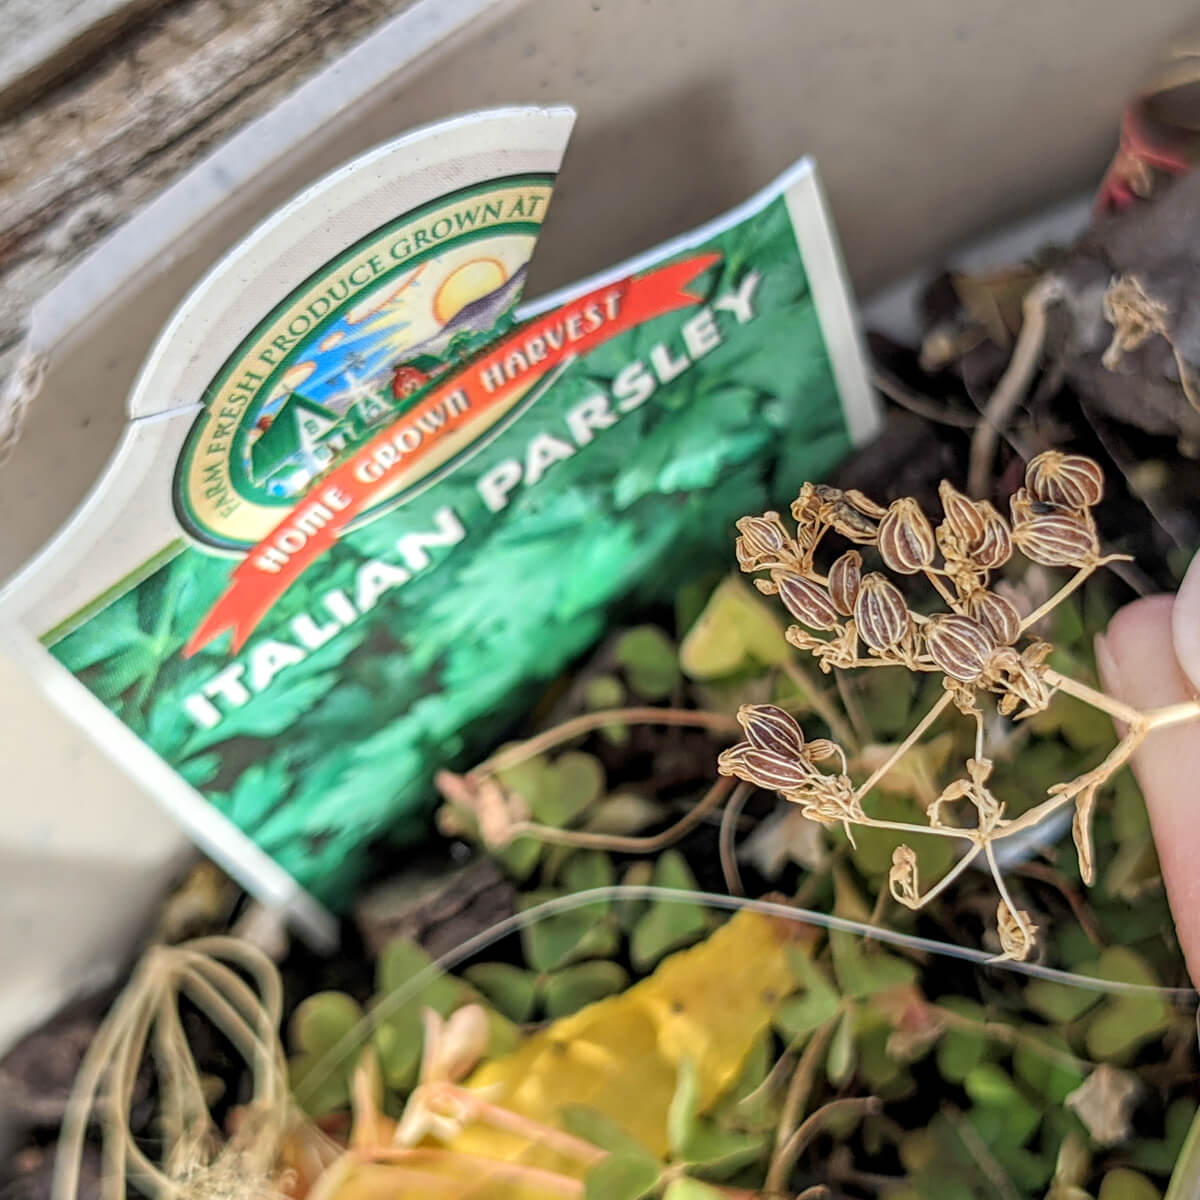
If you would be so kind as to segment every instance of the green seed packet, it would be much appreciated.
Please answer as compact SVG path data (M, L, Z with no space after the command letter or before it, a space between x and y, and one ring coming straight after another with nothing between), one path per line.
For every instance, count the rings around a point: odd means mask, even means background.
M515 109L470 115L417 131L342 168L281 209L219 264L172 316L131 394L125 435L105 474L68 525L0 595L2 630L35 679L128 771L152 788L202 847L263 901L284 907L313 939L328 938L379 840L416 840L427 830L437 768L468 765L510 727L552 678L595 642L615 615L671 598L686 578L730 560L736 517L787 503L804 479L822 477L879 426L845 280L812 163L803 161L737 210L662 247L522 309L522 288L574 115L568 109Z

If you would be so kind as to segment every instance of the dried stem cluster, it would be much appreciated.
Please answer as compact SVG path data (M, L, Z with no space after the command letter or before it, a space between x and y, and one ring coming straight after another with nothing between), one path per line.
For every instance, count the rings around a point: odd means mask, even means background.
M1130 757L1152 729L1200 716L1200 701L1143 713L1048 667L1052 646L1030 633L1040 620L1102 565L1127 556L1101 554L1092 510L1103 498L1103 473L1090 458L1049 451L1029 462L1024 487L1011 497L1009 520L986 501L973 501L944 480L939 488L944 513L935 527L913 498L900 498L885 508L859 492L806 483L791 509L794 531L774 511L738 521L737 558L762 593L777 596L796 623L785 632L790 643L813 656L824 672L887 667L941 675L945 691L891 755L860 783L850 779L842 746L826 739L807 740L793 716L773 705L744 705L738 715L745 739L719 755L719 772L782 794L817 822L842 825L848 836L859 825L960 839L966 850L946 876L922 892L915 851L905 844L896 849L888 882L894 899L914 910L931 901L981 857L988 863L999 893L997 924L1003 958L1026 959L1035 944L1036 926L1014 903L997 864L994 843L1037 824L1065 804L1075 806L1073 833L1083 878L1092 883L1094 872L1090 822L1098 790ZM1012 819L988 787L993 764L986 751L985 706L1014 721L1042 711L1060 690L1110 714L1127 727L1117 746L1095 769L1050 788L1045 800ZM959 777L928 805L926 826L883 820L866 813L863 803L878 783L951 706L975 722L975 749ZM1072 577L1043 605L1023 616L1010 600L991 588L992 578L1017 553L1046 566L1076 568ZM895 580L896 575L925 580L944 606L934 611L915 611ZM851 543L823 572L815 563L818 550L836 536ZM875 552L883 570L866 570L860 547Z

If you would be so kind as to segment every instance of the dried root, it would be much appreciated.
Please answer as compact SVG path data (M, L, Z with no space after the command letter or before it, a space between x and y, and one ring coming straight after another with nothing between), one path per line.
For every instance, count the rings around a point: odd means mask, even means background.
M76 1200L84 1138L90 1120L97 1121L103 1140L103 1200L125 1200L127 1183L156 1200L258 1200L283 1194L273 1173L292 1112L285 1057L278 1033L282 1009L281 983L274 964L250 945L229 937L212 937L173 946L158 946L148 952L96 1035L79 1073L61 1131L52 1200ZM222 1032L251 1070L254 1090L227 1139L215 1125L202 1078L186 1038L179 1006L185 997ZM147 1056L157 1072L159 1161L151 1160L135 1140L128 1124L136 1083Z

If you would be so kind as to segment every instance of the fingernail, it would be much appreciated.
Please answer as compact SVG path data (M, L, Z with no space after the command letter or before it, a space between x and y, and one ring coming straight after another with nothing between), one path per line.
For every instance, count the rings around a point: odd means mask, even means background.
M1200 554L1193 560L1179 590L1172 616L1173 637L1178 660L1193 687L1200 690Z

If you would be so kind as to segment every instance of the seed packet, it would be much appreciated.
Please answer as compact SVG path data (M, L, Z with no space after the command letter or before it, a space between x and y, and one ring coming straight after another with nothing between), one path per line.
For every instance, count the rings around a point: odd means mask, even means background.
M428 828L435 771L482 754L616 617L671 596L683 579L726 561L737 516L786 502L802 480L823 476L878 427L846 281L813 166L807 159L732 213L644 255L522 309L524 282L574 115L564 108L476 113L415 132L342 168L281 209L217 266L170 319L130 395L128 428L104 476L56 539L0 594L0 624L33 678L121 764L159 795L202 847L261 899L286 909L312 938L328 938L379 840L414 841Z

